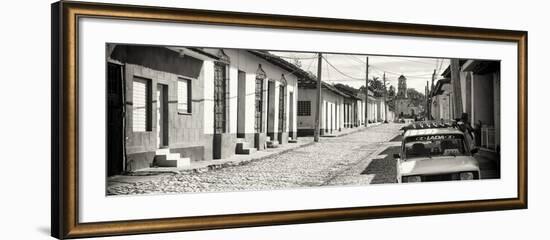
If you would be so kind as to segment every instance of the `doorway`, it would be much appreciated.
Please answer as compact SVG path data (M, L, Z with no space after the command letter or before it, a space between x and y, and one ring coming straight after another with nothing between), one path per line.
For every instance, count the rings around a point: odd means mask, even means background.
M110 176L117 175L125 171L124 158L124 121L125 117L124 104L124 89L123 66L115 63L108 63L107 70L107 147L106 145L107 153L107 175Z
M157 100L156 98L157 105L157 109L156 113L157 119L157 148L164 148L168 147L168 90L168 86L163 84L157 84Z
M275 139L275 132L277 128L276 127L274 123L275 123L275 100L276 102L275 95L275 82L271 81L268 81L268 85L267 108L267 133L270 138L271 136L271 140L274 141Z
M289 104L289 130L291 139L295 139L294 124L294 96L293 92L289 92L289 100L288 98Z
M245 125L246 101L246 73L242 71L238 70L238 78L237 107L237 138L244 138L245 136L245 129L246 123Z

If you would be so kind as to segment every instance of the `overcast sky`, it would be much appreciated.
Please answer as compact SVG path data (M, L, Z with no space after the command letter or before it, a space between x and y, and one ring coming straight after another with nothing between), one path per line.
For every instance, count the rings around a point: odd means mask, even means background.
M436 81L441 78L440 74L449 66L449 59L406 57L378 56L369 56L369 78L376 77L382 78L383 73L386 72L386 81L397 88L397 79L402 73L407 79L407 88L413 88L424 94L424 89L426 82L431 80L434 69L437 71ZM349 85L358 88L365 84L365 75L366 55L323 54L324 58L322 68L322 80L331 83L340 83ZM301 63L301 68L305 70L317 74L317 53L277 52L272 51L271 53L275 54L290 62L294 62L294 59L298 59Z

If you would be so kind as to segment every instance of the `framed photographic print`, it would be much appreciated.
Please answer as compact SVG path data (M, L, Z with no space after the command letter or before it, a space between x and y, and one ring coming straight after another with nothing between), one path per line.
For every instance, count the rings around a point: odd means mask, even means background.
M527 32L521 31L336 19L61 1L52 6L52 236L60 239L85 237L289 224L527 208Z

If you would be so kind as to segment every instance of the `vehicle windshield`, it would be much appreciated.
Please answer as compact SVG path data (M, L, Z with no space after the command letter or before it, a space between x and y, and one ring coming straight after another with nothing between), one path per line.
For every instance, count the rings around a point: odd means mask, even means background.
M430 135L416 136L410 137L405 140L405 158L423 158L427 157L448 156L459 156L467 154L463 140L463 136L458 134L443 134L439 135Z

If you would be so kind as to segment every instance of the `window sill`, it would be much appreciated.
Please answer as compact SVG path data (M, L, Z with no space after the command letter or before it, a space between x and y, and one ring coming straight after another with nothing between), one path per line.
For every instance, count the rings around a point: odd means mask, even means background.
M192 113L178 112L178 115L187 115L191 116L192 114Z

